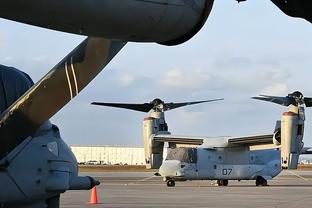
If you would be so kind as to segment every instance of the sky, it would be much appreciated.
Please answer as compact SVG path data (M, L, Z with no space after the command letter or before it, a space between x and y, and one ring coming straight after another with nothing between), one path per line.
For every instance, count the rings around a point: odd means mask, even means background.
M307 21L286 16L269 1L248 1L240 4L234 1L216 1L207 22L201 31L189 41L179 46L169 47L151 43L129 43L94 81L78 96L56 114L51 121L59 126L63 138L68 144L95 145L124 145L143 146L142 133L142 119L149 114L131 111L89 105L92 101L142 103L151 101L156 97L168 102L179 102L221 98L226 98L223 101L186 107L166 112L166 120L172 134L200 136L240 136L273 132L276 121L287 108L278 105L249 99L259 94L265 94L285 96L289 93L298 90L303 92L305 96L312 96L311 80L312 52L312 25ZM86 37L49 30L0 19L0 63L18 68L26 72L36 81L45 74ZM312 109L307 109L306 130L304 139L306 146L312 145Z

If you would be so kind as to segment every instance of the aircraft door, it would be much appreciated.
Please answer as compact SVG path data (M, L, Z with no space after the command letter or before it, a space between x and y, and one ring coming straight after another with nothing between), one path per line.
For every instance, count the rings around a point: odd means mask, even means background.
M182 171L183 171L185 176L187 179L191 179L195 180L198 179L197 160L198 162L198 152L197 148L187 148L187 158L186 162L181 164Z
M217 156L217 151L208 149L204 149L200 148L199 147L198 152L197 171L198 179L209 179L215 175L215 171L217 168L218 161Z

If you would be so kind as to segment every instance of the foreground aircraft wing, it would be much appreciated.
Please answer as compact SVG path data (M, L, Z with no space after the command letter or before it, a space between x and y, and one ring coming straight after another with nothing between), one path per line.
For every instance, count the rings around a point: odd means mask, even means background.
M273 134L265 134L263 135L246 136L242 137L232 137L228 138L228 144L231 145L248 146L256 145L273 144Z
M156 135L153 137L155 142L165 142L179 144L197 145L202 145L204 140L203 138L199 137L182 136L172 135Z
M121 41L117 41L101 38L87 38L75 49L68 55L37 83L5 111L0 117L0 159L2 158L27 138L35 133L41 125L49 119L72 99L79 94L81 90L91 82L97 75L113 58L123 47L126 43Z

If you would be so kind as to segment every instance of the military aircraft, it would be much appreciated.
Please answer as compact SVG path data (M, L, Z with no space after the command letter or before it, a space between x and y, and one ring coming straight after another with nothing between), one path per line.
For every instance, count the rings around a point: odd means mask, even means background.
M78 177L76 160L70 150L60 137L58 128L47 121L57 112L80 92L110 61L123 47L128 41L143 42L155 42L165 45L175 45L183 43L193 37L204 25L209 15L213 5L214 0L125 0L70 0L64 1L44 0L0 0L0 17L19 22L56 30L83 35L90 36L58 64L36 84L0 115L0 184L7 189L0 189L0 207L44 207L55 208L59 207L59 195L67 190L88 189L99 183L90 177Z
M292 17L294 17L303 18L312 23L312 2L308 0L271 0L278 8L286 14ZM248 1L246 0L236 0L239 2Z
M52 29L89 36L38 82L0 115L0 181L1 186L6 188L0 189L0 207L24 207L39 208L43 207L54 208L59 207L60 194L68 190L89 189L100 183L89 177L79 177L77 171L77 162L71 151L61 138L58 128L50 123L49 119L80 92L114 57L129 41L144 42L155 42L165 45L175 45L185 42L198 32L206 21L212 8L213 0L183 1L169 1L157 0L151 1L131 0L127 1L111 0L50 1L32 0L27 1L13 0L5 0L0 2L0 17L20 22ZM5 99L6 93L3 93L1 99ZM13 97L17 95L8 95Z
M72 99L79 94L84 87L102 70L123 47L126 42L100 38L87 38L39 81L2 113L0 117L0 138L1 142L0 151L0 183L2 188L0 190L0 207L5 207L58 208L60 194L68 190L87 190L99 184L99 182L90 177L82 177L78 176L77 160L70 149L61 138L59 129L47 120L51 117ZM15 97L16 95L7 93L14 92L14 89L7 89L4 85L1 99L5 100L10 97ZM5 82L17 82L13 77ZM1 80L7 79L5 73ZM19 85L13 85L14 88Z
M296 169L300 154L308 154L312 152L312 148L303 148L304 120L305 122L304 105L307 107L312 107L312 98L306 98L299 92L295 92L284 97L266 96L252 97L255 99L267 101L290 107L288 111L282 114L282 119L277 121L274 133L262 135L258 135L239 137L220 137L216 138L172 135L168 130L168 126L165 120L164 112L179 107L213 101L217 100L180 103L165 103L159 99L155 99L153 102L144 104L110 103L93 102L92 104L97 105L121 108L144 112L152 111L149 116L143 119L143 134L146 162L147 168L159 169L158 175L162 176L169 187L175 186L175 181L196 180L217 180L217 184L221 186L228 186L228 180L255 180L257 186L267 186L267 180L272 179L280 173L282 169ZM163 158L164 142L168 143L167 155L164 161ZM197 146L195 147L176 147L180 144Z
M205 23L210 13L213 6L214 0L119 0L68 0L64 1L46 0L29 0L25 1L17 0L0 0L0 17L11 20L55 30L78 34L88 36L139 42L156 42L165 45L176 45L185 42L196 34L202 27ZM276 5L285 13L290 16L304 18L311 22L312 20L312 5L311 1L303 0L270 0ZM247 0L235 0L239 2Z

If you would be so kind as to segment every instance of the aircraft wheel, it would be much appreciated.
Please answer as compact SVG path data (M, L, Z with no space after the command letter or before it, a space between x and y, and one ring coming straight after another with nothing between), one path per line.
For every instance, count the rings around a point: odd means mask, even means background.
M256 186L267 186L267 179L266 181L263 177L259 176L258 176L256 180Z
M170 187L175 187L175 181L173 180L168 180L167 182L167 186Z
M228 184L228 180L217 180L218 187L219 186L227 186Z

